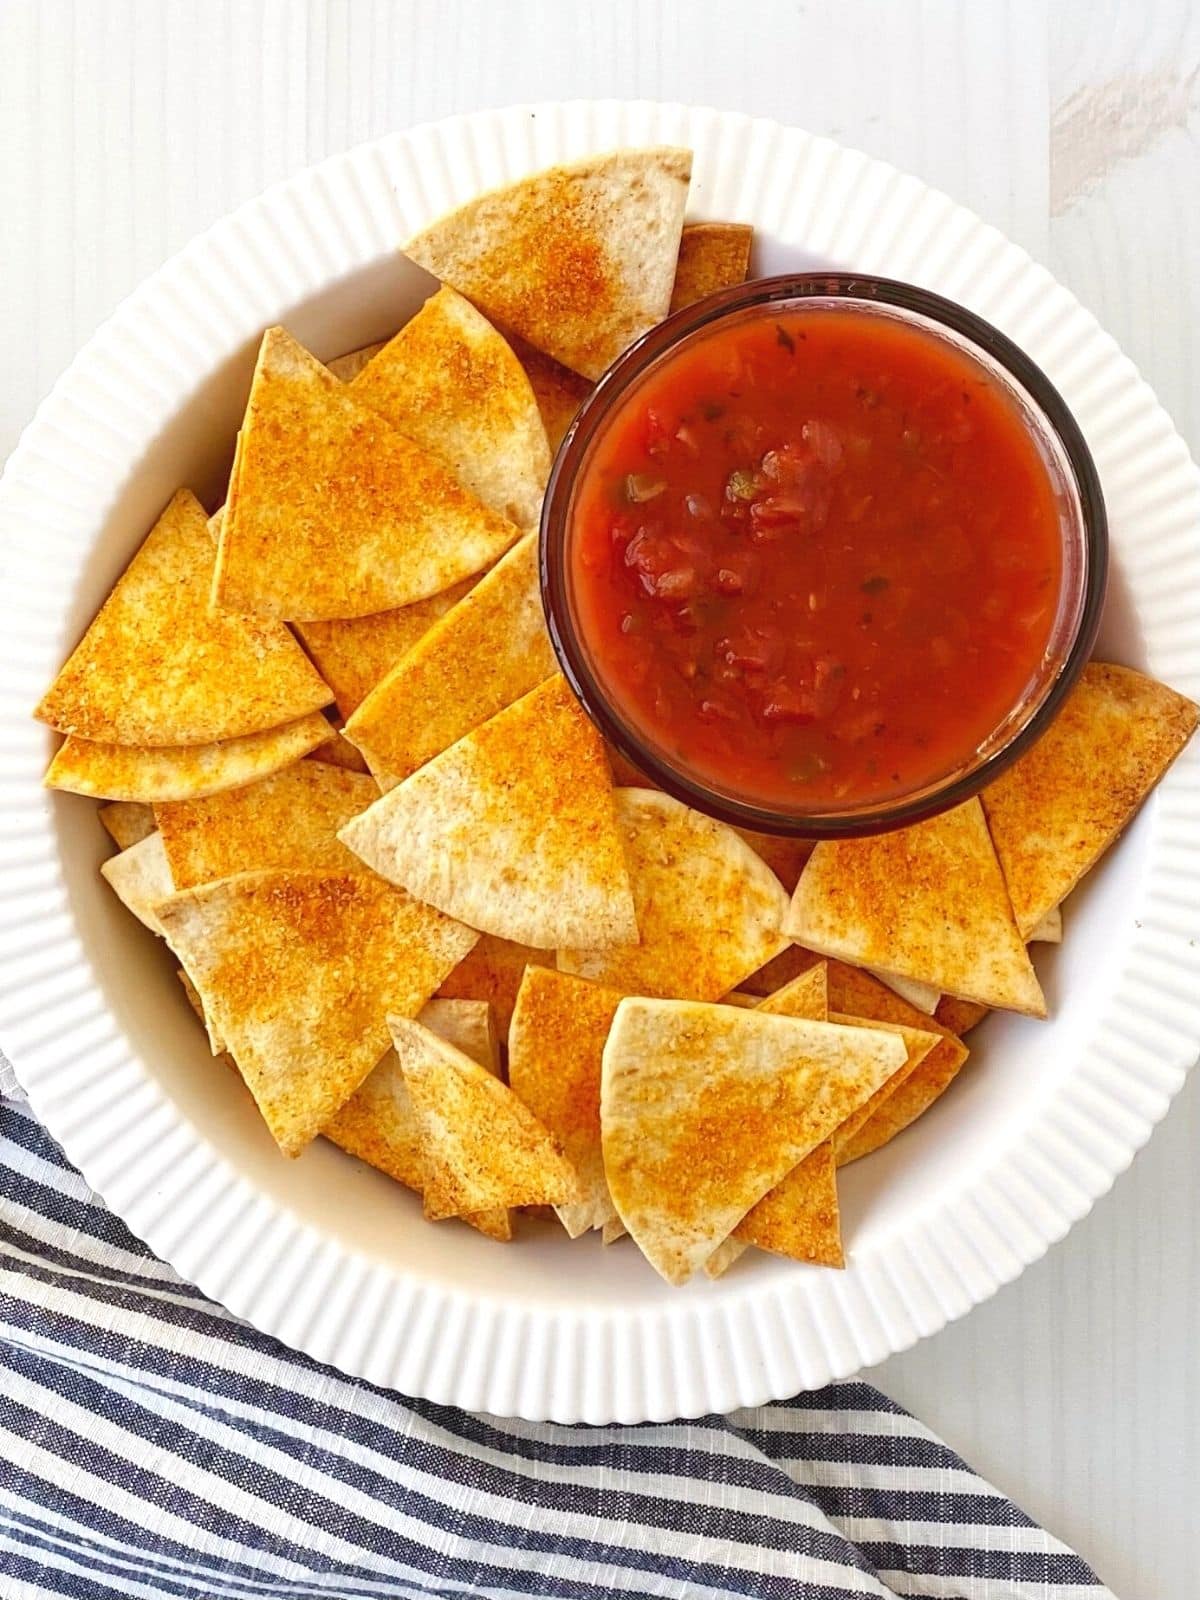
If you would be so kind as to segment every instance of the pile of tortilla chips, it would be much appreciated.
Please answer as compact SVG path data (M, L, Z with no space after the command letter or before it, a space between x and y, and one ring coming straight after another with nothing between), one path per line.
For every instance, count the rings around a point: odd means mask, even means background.
M99 817L119 848L101 870L120 900L170 950L213 1053L235 1069L283 1154L297 1157L320 1135L418 1194L430 1221L459 1218L490 1239L510 1240L518 1211L548 1212L571 1236L630 1237L668 1282L721 1273L751 1247L815 1265L843 1266L838 1170L891 1140L945 1092L968 1056L960 1037L993 1007L1046 1015L1029 941L1062 939L1061 903L1122 830L1194 729L1196 707L1129 668L1091 664L1047 736L978 800L891 835L813 845L738 832L659 792L610 753L557 670L539 600L536 523L553 452L593 382L628 343L671 312L746 277L752 230L735 224L684 224L690 154L652 148L560 167L471 202L406 246L442 285L393 338L324 365L281 327L263 335L224 506L210 517L186 489L168 504L36 711L65 737L46 774L49 786L103 799Z

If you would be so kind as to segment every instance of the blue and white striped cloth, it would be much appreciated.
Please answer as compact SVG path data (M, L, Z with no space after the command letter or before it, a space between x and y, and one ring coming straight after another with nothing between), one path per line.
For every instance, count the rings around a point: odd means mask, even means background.
M460 1413L344 1378L243 1325L155 1260L100 1203L30 1114L8 1074L0 1101L0 1596L3 1600L192 1597L198 1600L364 1600L370 1597L541 1596L572 1600L625 1596L855 1600L921 1595L970 1600L1113 1600L1086 1565L975 1474L943 1443L866 1383L843 1383L785 1404L668 1425L601 1428L552 1426Z

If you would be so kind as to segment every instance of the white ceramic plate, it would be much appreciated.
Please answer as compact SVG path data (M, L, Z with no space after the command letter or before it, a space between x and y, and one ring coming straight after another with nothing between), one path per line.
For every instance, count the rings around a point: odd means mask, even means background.
M260 1328L350 1373L436 1400L508 1415L597 1422L690 1416L789 1395L878 1361L964 1313L1046 1250L1106 1190L1163 1114L1200 1044L1200 748L1184 756L1110 858L1067 907L1065 945L1037 956L1054 1020L989 1019L961 1081L917 1127L843 1176L849 1267L844 1274L749 1256L725 1280L668 1290L629 1245L572 1242L549 1225L506 1249L461 1228L423 1224L415 1198L321 1142L294 1163L280 1158L234 1077L212 1061L162 947L121 909L95 870L107 847L93 803L39 787L53 741L28 713L166 499L182 483L218 503L262 326L281 320L325 358L390 333L425 296L429 281L395 254L405 236L480 190L559 160L622 145L668 141L695 149L691 214L754 223L760 272L830 264L909 279L967 304L1025 347L1067 398L1091 444L1109 502L1115 566L1100 649L1200 697L1200 477L1153 395L1095 321L1040 266L969 212L892 168L798 131L732 114L652 104L588 103L526 107L447 121L381 140L299 175L221 222L155 273L81 352L26 432L0 488L0 804L0 1037L39 1116L115 1212L187 1278Z

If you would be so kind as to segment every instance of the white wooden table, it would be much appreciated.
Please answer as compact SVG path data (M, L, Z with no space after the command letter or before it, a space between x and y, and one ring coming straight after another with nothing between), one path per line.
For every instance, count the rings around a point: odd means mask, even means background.
M416 121L508 101L606 95L678 99L770 114L880 154L952 193L1027 246L1089 303L1149 378L1197 453L1200 449L1200 6L1180 0L728 0L76 0L0 0L0 457L71 354L122 295L192 234L270 182L337 149ZM1200 1592L1194 1545L1200 1502L1200 1260L1195 1219L1200 1199L1200 1081L1194 1079L1131 1172L1051 1256L967 1319L871 1375L1030 1511L1086 1555L1124 1600L1184 1600Z

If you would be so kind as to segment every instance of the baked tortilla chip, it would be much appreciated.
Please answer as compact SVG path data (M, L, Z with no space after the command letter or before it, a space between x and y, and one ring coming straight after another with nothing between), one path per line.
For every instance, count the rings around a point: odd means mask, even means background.
M1054 944L1061 944L1063 937L1063 923L1061 907L1056 906L1042 916L1028 934L1028 942L1042 942Z
M511 347L480 311L452 289L443 286L355 377L352 391L408 437L444 461L459 482L488 507L523 529L536 525L550 467L550 449L531 383Z
M617 818L631 881L640 942L627 941L608 948L565 941L557 954L559 970L592 979L627 994L714 1001L737 986L742 980L786 946L780 931L788 896L768 867L732 828L692 810L666 794L649 789L619 789L614 792Z
M553 953L483 934L474 948L446 979L438 990L439 997L484 1001L490 1004L500 1036L507 1038L516 1000L527 966L552 966Z
M529 379L552 453L556 452L583 402L592 391L593 385L586 379L555 361L509 331L509 342Z
M907 1080L886 1097L873 1113L857 1130L838 1145L836 1152L839 1168L877 1150L914 1121L948 1088L966 1059L967 1051L960 1041L948 1036L943 1038L939 1047L925 1058Z
M637 938L633 900L614 811L611 780L600 736L579 707L561 675L556 675L430 761L341 830L340 838L374 870L421 899L481 931L542 949L573 942L585 936L607 944Z
M153 833L102 863L100 869L102 875L129 911L145 926L160 937L163 931L154 909L176 890L160 833Z
M747 1213L731 1235L705 1265L709 1276L719 1276L741 1252L729 1246L753 1246L800 1261L842 1269L845 1263L836 1177L836 1161L831 1140L821 1142Z
M115 801L100 807L99 816L102 824L121 850L127 849L153 833L156 827L152 806L137 802Z
M340 381L347 384L351 383L366 366L384 347L387 341L381 340L346 353L325 363L328 371Z
M286 868L349 872L361 870L361 864L336 837L338 829L378 798L378 787L372 778L313 761L301 761L264 780L200 800L158 805L155 812L174 884L180 890L242 872Z
M538 578L538 535L531 532L415 643L365 699L345 726L346 737L359 748L382 789L390 789L433 757L555 673L557 665L544 620Z
M978 798L930 819L871 838L819 842L800 879L783 928L790 937L816 952L904 978L911 978L962 997L1044 1018L1045 1000L1015 923L1005 884Z
M210 616L208 603L214 557L204 509L188 490L180 490L171 500L36 710L36 716L59 731L95 742L131 746L201 746L275 728L325 706L333 697L284 625L227 613Z
M669 310L675 312L725 288L743 283L747 277L754 229L749 225L729 223L699 223L686 225L682 231Z
M388 1013L415 1014L475 941L474 933L367 873L342 874L286 871L249 872L180 892L157 909L166 936L202 997L205 1011L225 1041L281 1150L296 1156L330 1120L386 1052L389 1036L385 1018Z
M989 1013L990 1008L970 1001L962 1000L952 996L944 995L939 1002L935 1014L935 1021L951 1033L961 1037L979 1024Z
M892 989L916 1009L927 1015L934 1015L942 992L932 985L913 979L898 976L874 969L868 969L881 983Z
M364 774L369 773L365 762L355 747L345 740L340 732L335 731L333 738L313 751L308 758L313 761L326 764L347 771Z
M815 1148L904 1060L904 1043L892 1034L691 1002L626 998L619 1005L603 1055L601 1117L605 1169L615 1209L645 1255L668 1282L685 1282L760 1199Z
M518 528L486 507L457 483L442 462L389 425L280 327L265 333L238 446L221 532L212 595L214 607L298 621L354 617L390 610L431 596L492 564L518 537Z
M549 169L472 200L411 240L404 250L410 258L474 302L492 320L584 376L596 380L624 349L666 315L670 302L691 169L691 152L679 149L655 148L616 152Z
M1062 901L1123 831L1192 735L1200 712L1195 704L1157 682L1127 667L1090 661L1044 736L983 793L984 808L1022 937L1027 938L1043 916Z
M425 1213L432 1220L502 1207L568 1203L579 1195L575 1174L554 1137L502 1081L418 1022L393 1016L388 1022L423 1139L422 1152Z
M746 997L749 1007L771 1015L781 1015L817 1021L829 1020L828 987L828 968L825 962L818 961L805 971L771 994L761 999ZM732 995L726 997L725 1004L736 997Z
M398 1055L391 1049L322 1131L333 1143L419 1194L424 1181L423 1133L407 1089ZM499 1050L488 1006L470 1001L430 1000L418 1015L419 1022L499 1077ZM464 1215L462 1219L489 1237L505 1242L513 1236L507 1208Z
M605 1043L621 994L545 968L529 967L518 993L508 1037L508 1078L513 1091L557 1138L578 1176L581 1198L556 1208L559 1219L572 1239L616 1217L604 1175L600 1122L601 1060Z
M252 782L292 764L334 737L334 730L319 710L283 726L215 744L148 748L88 741L72 736L67 738L52 760L44 780L46 786L99 798L152 803L195 799Z

